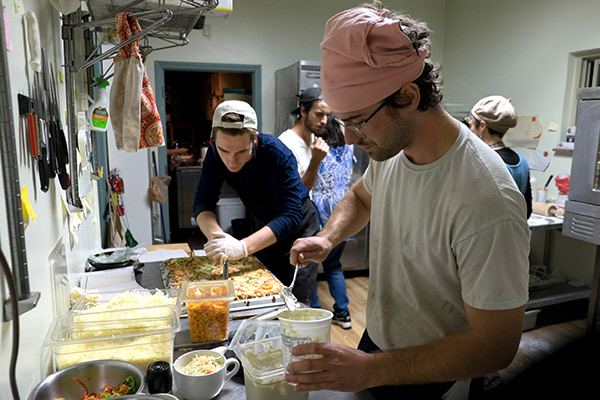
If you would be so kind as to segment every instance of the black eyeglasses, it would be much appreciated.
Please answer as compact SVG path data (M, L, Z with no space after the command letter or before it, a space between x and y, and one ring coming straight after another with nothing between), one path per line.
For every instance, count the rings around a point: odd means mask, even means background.
M361 131L364 127L382 108L388 104L388 99L382 100L382 102L370 116L361 123L359 124L347 125L342 121L338 119L339 123L347 129L351 131L353 135L354 135L360 138L366 138L366 135Z

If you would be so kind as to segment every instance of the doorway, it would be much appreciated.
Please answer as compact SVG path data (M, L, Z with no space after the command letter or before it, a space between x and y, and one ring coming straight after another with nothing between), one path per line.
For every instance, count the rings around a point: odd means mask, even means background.
M157 92L163 96L156 96L160 114L164 121L166 145L158 149L158 167L161 175L171 175L168 200L163 206L162 215L165 239L167 243L187 242L191 245L202 241L203 237L193 218L192 211L194 197L201 170L203 157L210 140L212 115L215 107L222 101L235 99L246 101L254 107L259 117L258 125L259 131L261 126L261 67L257 65L208 64L204 63L179 63L156 61L155 66ZM160 219L156 218L152 219L160 224ZM156 233L162 229L154 227Z

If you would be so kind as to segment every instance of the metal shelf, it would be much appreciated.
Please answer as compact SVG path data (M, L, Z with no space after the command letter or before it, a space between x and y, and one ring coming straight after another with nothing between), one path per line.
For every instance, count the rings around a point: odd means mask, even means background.
M67 119L69 150L69 174L71 178L71 185L67 191L67 202L74 207L82 210L82 204L79 194L77 152L77 129L75 103L75 75L99 62L115 56L121 48L131 43L151 37L162 40L167 45L155 49L149 45L139 46L142 57L155 50L186 45L188 35L204 14L213 9L219 4L219 0L86 0L87 11L80 9L73 13L62 16L62 36L64 48L65 75L67 102ZM142 31L102 52L102 46L109 42L113 36L118 38L115 15L126 11L139 21ZM86 38L88 42L93 43L92 50L82 58L78 52ZM104 33L102 39L97 37Z
M110 25L114 23L114 15L118 13L126 11L136 14L167 10L172 14L172 18L166 23L151 32L151 36L158 37L166 37L174 39L185 39L204 13L215 8L219 2L218 0L111 0L85 0L93 21L96 21L96 25L107 23ZM149 28L149 22L145 21L139 21L142 29Z
M74 68L74 72L78 72L117 53L122 47L142 38L152 38L159 39L166 44L156 49L148 45L140 46L143 57L152 51L179 46L188 44L187 36L205 13L213 9L219 4L219 0L86 0L91 21L72 24L73 28L92 29L97 33L104 32L104 37L98 41L98 46L92 53L93 58L88 58L84 64ZM128 12L139 21L142 31L124 42L118 44L103 53L99 52L100 47L112 36L116 35L115 15L123 12Z
M526 307L527 310L539 308L575 300L589 298L591 294L591 288L584 286L573 286L565 282L556 283L545 286L530 289L529 298Z

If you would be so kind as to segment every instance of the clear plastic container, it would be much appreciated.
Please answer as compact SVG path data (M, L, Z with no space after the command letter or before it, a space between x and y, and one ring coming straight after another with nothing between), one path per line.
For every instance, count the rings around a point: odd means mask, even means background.
M71 313L56 318L51 325L43 344L52 350L55 370L59 370L75 364L91 360L112 359L127 361L139 366L145 372L149 363L156 361L166 361L172 364L174 340L176 332L180 330L180 319L175 307L168 305L163 306L95 312Z
M98 310L113 309L135 309L139 314L148 309L149 314L154 316L156 311L156 307L172 307L179 317L181 308L181 290L174 288L170 289L139 289L128 291L119 291L93 292L88 295L84 294L77 300L71 309L71 313L94 312ZM127 302L123 298L124 296L128 297Z
M287 383L284 378L282 343L280 325L278 321L266 321L244 320L237 331L231 343L230 347L241 361L243 366L246 395L247 400L280 399L304 400L308 399L308 392L301 393L295 392L293 385Z
M215 281L208 281L188 282L184 285L183 292L183 302L185 302L188 316L190 338L192 342L198 343L222 341L227 338L228 334L229 316L229 310L230 304L235 297L233 282L229 280L219 280Z

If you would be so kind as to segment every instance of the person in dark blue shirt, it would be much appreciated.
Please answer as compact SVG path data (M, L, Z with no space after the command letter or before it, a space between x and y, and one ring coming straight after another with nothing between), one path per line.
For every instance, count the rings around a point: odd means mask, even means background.
M252 107L243 101L232 100L223 102L215 109L212 126L214 142L207 151L195 198L193 210L198 225L208 240L205 249L213 262L218 263L225 257L230 261L253 254L285 285L290 285L295 268L289 263L289 252L294 241L298 238L314 235L320 228L317 212L298 173L296 159L291 152L278 138L257 132L257 117ZM221 189L225 181L237 192L250 215L254 226L252 234L239 240L224 232L218 223L215 212ZM293 293L299 301L309 304L316 286L317 263L312 264L299 270Z

